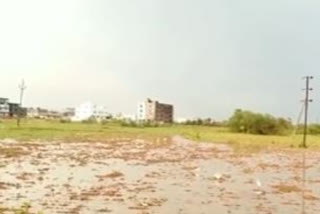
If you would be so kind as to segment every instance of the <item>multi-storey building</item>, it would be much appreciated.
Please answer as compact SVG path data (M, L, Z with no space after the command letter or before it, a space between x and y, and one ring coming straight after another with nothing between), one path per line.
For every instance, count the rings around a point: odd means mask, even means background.
M161 102L150 100L152 99L147 99L146 101L139 104L138 105L137 119L141 121L145 120L146 121L151 121L168 123L172 123L173 121L174 108L173 105L160 103Z
M137 116L136 116L138 121L142 121L146 120L146 102L142 102L138 104Z

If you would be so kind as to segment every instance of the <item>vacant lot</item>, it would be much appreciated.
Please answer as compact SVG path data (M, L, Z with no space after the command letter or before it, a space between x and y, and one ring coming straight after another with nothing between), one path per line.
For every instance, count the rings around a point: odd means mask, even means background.
M177 213L186 214L214 212L224 214L235 213L239 214L274 213L300 214L303 208L310 214L320 213L320 168L318 164L320 160L320 136L309 136L309 150L298 149L302 136L261 136L231 133L225 128L190 126L172 126L153 128L138 128L122 127L116 123L102 124L62 123L55 121L23 121L22 127L17 128L14 121L4 121L0 123L0 185L0 213L15 213L11 210L25 203L31 204L31 214L40 211L51 214L58 213L121 213L125 214L168 213Z
M231 147L219 144L197 143L178 137L171 138L159 137L150 140L124 137L122 138L110 138L102 142L83 142L79 143L59 141L41 142L36 141L25 143L12 140L2 140L0 151L1 162L0 171L0 207L6 208L17 207L26 202L32 204L31 213L41 211L52 214L57 213L121 213L125 214L164 213L181 213L185 214L202 213L208 214L214 211L221 214L234 213L240 214L273 213L301 214L303 199L305 203L306 213L313 214L320 213L320 191L318 187L320 183L319 152L308 152L306 163L306 181L303 183L303 152L297 151L273 151L250 154L244 154L234 153ZM8 210L3 213L13 213Z

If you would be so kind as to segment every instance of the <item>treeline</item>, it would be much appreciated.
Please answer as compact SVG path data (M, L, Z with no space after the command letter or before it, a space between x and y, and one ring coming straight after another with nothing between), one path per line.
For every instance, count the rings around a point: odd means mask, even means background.
M224 122L218 122L210 118L203 119L199 118L198 119L190 120L188 120L180 124L186 125L190 125L211 126L224 126L227 124Z
M231 131L242 133L258 134L263 135L280 135L287 134L293 131L294 126L293 126L291 121L287 119L281 118L277 118L269 114L253 113L255 112L240 110L242 109L237 109L229 120L228 125Z
M308 125L308 133L312 135L320 134L320 124L312 124ZM299 127L298 125L297 132L298 134L302 134L304 132L304 128L301 124Z
M161 123L161 122L144 121L140 121L126 120L121 120L119 121L118 121L121 126L125 127L129 127L144 128L149 128L158 127L169 126L170 124Z

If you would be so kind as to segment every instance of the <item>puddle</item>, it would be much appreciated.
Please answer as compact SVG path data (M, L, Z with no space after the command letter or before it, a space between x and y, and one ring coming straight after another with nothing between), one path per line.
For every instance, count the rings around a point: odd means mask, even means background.
M277 151L244 156L234 154L228 146L202 143L194 143L179 137L158 139L154 143L139 139L114 139L110 142L82 143L36 143L30 144L8 141L1 142L0 149L11 150L10 155L0 153L0 207L18 207L25 202L30 202L33 212L42 211L49 214L62 213L77 213L81 214L102 213L142 214L151 213L209 214L214 213L224 214L235 213L239 214L274 213L281 213L300 214L302 207L302 154L298 152L281 152ZM307 166L304 198L306 213L315 214L320 212L320 168L318 164L320 160L320 153L310 152L307 156Z

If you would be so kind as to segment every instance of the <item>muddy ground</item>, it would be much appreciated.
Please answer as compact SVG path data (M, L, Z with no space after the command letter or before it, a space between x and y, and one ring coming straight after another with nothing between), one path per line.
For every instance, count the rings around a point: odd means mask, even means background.
M269 151L248 155L235 154L231 148L225 145L191 142L180 137L156 139L151 142L146 140L132 139L111 139L107 142L70 143L52 142L41 142L25 143L8 140L0 141L0 207L17 207L28 201L32 206L32 212L42 211L47 214L64 213L74 214L78 213L89 214L93 213L146 214L152 213L205 214L213 213L224 214L234 213L239 214L266 214L270 213L289 214L300 214L303 208L306 214L320 214L320 152L306 152L306 167L305 182L303 182L303 153L298 151Z

